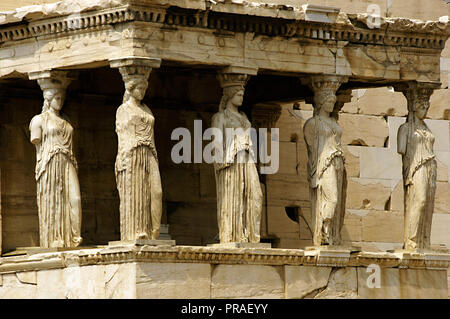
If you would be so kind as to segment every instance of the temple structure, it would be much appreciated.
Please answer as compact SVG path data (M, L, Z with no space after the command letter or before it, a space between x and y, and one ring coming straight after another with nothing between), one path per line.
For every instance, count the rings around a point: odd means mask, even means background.
M450 33L448 16L435 21L380 16L367 13L346 13L338 8L313 4L293 5L243 1L175 0L69 0L0 12L0 298L448 298L447 274L450 261L448 249L450 220L450 142L448 92L440 92L448 81L448 59L440 57ZM261 168L272 166L256 153L257 163L216 165L202 160L208 142L202 131L210 127L268 129L269 152L279 151L278 170L261 175ZM190 161L173 161L176 128L187 128L193 141ZM374 98L369 106L361 103L365 96L383 89L396 98L396 103L384 105ZM250 153L250 139L233 139L233 150ZM438 92L440 108L433 109L433 94Z

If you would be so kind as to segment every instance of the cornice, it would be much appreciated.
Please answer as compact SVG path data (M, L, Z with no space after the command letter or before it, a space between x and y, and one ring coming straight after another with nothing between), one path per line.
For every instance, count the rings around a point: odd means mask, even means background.
M222 248L198 246L142 246L125 245L100 248L90 248L57 252L40 253L29 256L6 257L0 258L0 274L16 272L63 268L71 266L105 265L112 264L144 262L149 263L197 263L220 264L243 264L277 266L290 265L296 266L343 267L365 267L375 264L383 268L429 269L446 270L450 264L450 254L438 252L419 253L407 252L352 252L348 250L316 249L304 251L300 249L282 249L274 248L268 249L246 248Z
M153 23L168 27L190 27L202 29L212 29L219 33L240 32L252 33L265 36L332 41L346 41L357 44L385 45L442 50L450 33L450 26L448 22L432 21L423 21L401 18L380 18L380 26L376 29L369 29L366 14L351 15L340 12L334 23L308 21L304 8L300 7L260 4L245 1L235 2L219 2L215 4L209 1L190 0L170 2L159 0L136 1L130 0L95 0L91 6L77 12L52 9L47 5L42 5L42 11L35 8L32 14L12 12L0 14L0 43L54 34L67 34L106 27L112 25L136 21ZM20 12L27 12L25 7Z

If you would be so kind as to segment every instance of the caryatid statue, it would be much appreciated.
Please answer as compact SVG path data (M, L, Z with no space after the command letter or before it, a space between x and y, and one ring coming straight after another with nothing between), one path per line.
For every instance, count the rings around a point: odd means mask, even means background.
M238 110L243 102L245 86L249 76L245 74L219 73L218 77L223 89L223 95L219 106L219 110L212 118L212 127L219 129L222 137L222 141L219 146L221 150L221 159L214 163L217 199L217 215L219 230L220 243L260 243L260 225L263 197L257 170L250 135L243 132L250 132L251 125L245 113Z
M29 74L31 79L36 79L43 92L44 100L42 113L32 119L30 125L31 141L36 147L37 160L36 165L37 199L39 218L40 246L45 248L54 247L78 247L82 241L81 232L81 223L82 217L80 188L77 173L77 163L72 148L73 133L74 129L67 117L60 112L64 103L66 89L70 82L65 71L48 71Z
M344 153L341 144L342 130L337 121L337 108L343 105L337 102L336 93L340 85L347 79L339 76L314 76L305 80L314 91L313 105L314 109L313 117L307 120L303 129L308 154L307 171L307 177L310 187L313 239L314 246L329 245L341 245L341 230L343 225L345 212L347 179L346 174Z
M162 211L162 188L154 135L154 127L155 119L149 107L142 102L148 86L148 77L153 67L159 67L161 60L157 59L134 58L111 61L111 67L118 67L125 84L125 92L122 105L118 109L116 115L116 131L118 138L118 151L115 166L116 181L120 199L120 229L122 241L131 241L139 239L155 240L159 237Z
M429 102L433 89L437 87L432 84L426 84L410 83L410 84L395 86L396 90L402 91L407 99L408 112L407 121L399 127L397 138L397 151L402 155L403 169L404 201L405 206L404 225L404 249L413 250L429 248L435 195L437 170L437 165L433 148L435 139L434 136L424 121L427 112L430 105Z

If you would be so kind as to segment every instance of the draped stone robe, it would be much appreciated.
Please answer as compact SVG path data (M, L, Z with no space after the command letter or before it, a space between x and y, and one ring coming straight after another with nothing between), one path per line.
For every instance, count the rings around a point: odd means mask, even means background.
M328 122L317 115L305 122L305 129L308 125L314 133L314 140L311 145L307 144L308 156L307 170L310 187L310 191L313 232L314 230L313 239L314 245L339 245L341 242L341 230L343 225L345 212L346 194L347 178L344 164L345 160L340 141L341 140L342 130L332 117Z
M39 117L41 118L42 128L41 140L37 147L36 179L37 183L37 201L39 213L40 247L77 247L81 242L81 203L76 160L72 150L73 127L66 119L51 112L47 111L34 117L30 125Z
M161 198L161 183L156 150L154 143L154 117L150 109L144 105L140 107L125 103L118 108L116 116L116 132L118 136L118 151L115 168L116 174L116 180L120 198L120 220L121 240L150 239L157 239L160 230L161 212L160 206Z
M435 139L432 133L425 124L413 123L408 121L400 127L399 134L405 134L406 138L405 142L406 150L402 157L403 163L403 177L405 197L405 210L404 241L406 249L427 248L430 244L430 240L435 191L436 187L437 165L433 149Z
M239 163L237 159L242 155L246 157L250 156L254 158L250 136L247 134L239 134L236 136L230 136L226 128L240 129L247 130L252 126L243 112L237 113L226 109L213 115L213 127L219 128L222 132L223 136L223 152L224 158L223 163L214 163L215 171L217 198L217 215L219 227L220 243L239 242L245 242L258 243L260 240L260 224L262 205L262 192L255 163L250 161Z

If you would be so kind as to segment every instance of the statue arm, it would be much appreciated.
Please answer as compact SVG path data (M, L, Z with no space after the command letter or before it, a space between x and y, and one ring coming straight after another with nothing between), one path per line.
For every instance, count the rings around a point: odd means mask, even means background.
M307 165L308 179L311 187L313 188L317 187L317 153L316 155L318 145L315 145L316 134L314 118L310 118L305 124L303 129L304 137L306 143L308 154L308 161Z
M213 116L212 121L212 125L210 125L214 128L219 129L222 140L218 142L214 137L214 153L216 149L217 150L221 150L221 154L217 154L217 155L221 160L221 162L214 162L215 169L218 170L226 167L230 165L226 163L225 162L225 147L224 126L224 121L223 114L221 113L217 113Z
M42 120L41 116L38 115L33 118L30 123L29 130L30 128L30 141L34 144L36 145L40 143L42 138Z
M397 138L397 152L402 155L406 155L407 140L408 128L406 124L406 123L402 125L401 125L398 131Z
M313 124L312 120L310 118L305 124L303 129L304 137L306 143L309 147L313 147L315 135Z

